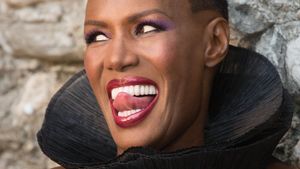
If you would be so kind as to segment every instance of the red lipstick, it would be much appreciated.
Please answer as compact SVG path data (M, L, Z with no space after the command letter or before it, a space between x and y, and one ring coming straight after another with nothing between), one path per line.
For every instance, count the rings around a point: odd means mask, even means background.
M123 128L131 127L141 122L150 114L156 103L158 99L159 95L159 91L156 83L149 79L142 77L126 77L124 78L111 80L107 85L107 92L109 96L110 103L114 120L117 125Z

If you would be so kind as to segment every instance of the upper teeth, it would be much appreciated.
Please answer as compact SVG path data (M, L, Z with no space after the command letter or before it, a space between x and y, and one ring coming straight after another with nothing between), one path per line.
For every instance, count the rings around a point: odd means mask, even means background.
M123 92L133 96L150 95L156 95L158 93L155 87L156 86L150 85L136 85L132 86L128 86L120 87L112 89L111 94L113 101L116 98L119 93Z

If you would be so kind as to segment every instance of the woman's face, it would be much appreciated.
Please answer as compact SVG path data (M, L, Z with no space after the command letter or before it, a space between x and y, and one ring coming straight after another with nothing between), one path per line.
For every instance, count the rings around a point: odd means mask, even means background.
M206 46L206 26L209 20L204 13L191 14L189 1L179 0L88 0L85 25L85 33L87 45L84 62L88 78L104 115L111 133L120 153L130 147L137 146L148 146L163 150L171 150L201 144L203 123L207 100L203 100L207 92L203 92L204 64L204 53Z

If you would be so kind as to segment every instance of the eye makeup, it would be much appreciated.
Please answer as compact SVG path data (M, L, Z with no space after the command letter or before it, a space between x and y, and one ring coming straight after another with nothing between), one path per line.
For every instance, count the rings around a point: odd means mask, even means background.
M148 25L153 27L156 28L155 32L159 32L168 30L172 28L173 28L173 24L168 21L158 20L146 19L148 20L143 20L137 25L135 30L135 34L138 35L143 33L142 31L144 26Z
M152 32L160 32L169 30L173 28L174 28L174 24L170 21L163 20L159 19L144 19L140 21L139 21L135 27L134 28L133 32L135 35L139 35L146 34ZM96 36L102 35L106 37L108 37L106 34L99 30L95 29L85 34L85 41L87 45L88 45L94 42L98 42L96 38L98 37ZM152 26L154 29L151 31L147 32L143 32L143 30L145 26Z
M92 31L87 33L85 36L85 41L87 45L92 44L90 43L96 42L96 38L98 35L102 35L107 37L107 35L102 32L98 30L92 30Z

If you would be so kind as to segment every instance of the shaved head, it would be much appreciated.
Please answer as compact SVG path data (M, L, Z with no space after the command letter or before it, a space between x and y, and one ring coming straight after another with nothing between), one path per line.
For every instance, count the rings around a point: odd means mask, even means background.
M189 1L191 5L192 12L197 12L201 10L215 10L221 13L224 18L228 20L228 5L227 0L189 0Z

